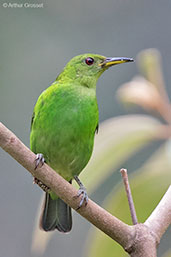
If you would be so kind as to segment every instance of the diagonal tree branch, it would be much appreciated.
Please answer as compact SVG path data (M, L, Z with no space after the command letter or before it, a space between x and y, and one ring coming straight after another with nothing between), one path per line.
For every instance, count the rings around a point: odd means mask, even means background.
M41 168L39 166L35 171L35 161L36 155L32 152L9 130L0 122L0 146L7 152L17 161L30 172L33 176L37 178L45 184L63 200L74 209L93 224L113 239L119 243L125 248L127 248L131 238L133 238L135 231L132 226L129 226L113 216L95 203L89 199L87 206L81 208L77 210L79 203L80 199L77 199L77 190L69 183L58 174L51 168L45 163Z
M36 155L28 148L9 130L0 122L0 146L25 168L35 177L44 183L62 199L80 214L102 231L117 242L133 257L156 257L156 246L164 232L170 224L170 218L168 218L171 208L171 190L168 190L166 194L162 200L147 221L143 224L139 224L132 226L126 224L114 216L113 216L95 203L89 199L87 206L81 207L78 211L77 209L80 199L76 198L77 193L76 189L46 164L45 164L40 168L39 166L35 171L35 161ZM163 228L162 224L165 224Z
M145 222L144 224L149 227L158 238L157 239L158 243L159 243L162 236L171 223L171 186L170 186L161 200L155 209L149 217Z

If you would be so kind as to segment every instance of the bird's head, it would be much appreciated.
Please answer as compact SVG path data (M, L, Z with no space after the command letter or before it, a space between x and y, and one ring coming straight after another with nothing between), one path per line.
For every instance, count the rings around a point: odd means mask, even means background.
M104 71L110 67L117 64L128 62L132 62L133 60L134 59L123 57L105 57L100 55L94 54L84 54L75 57L70 60L67 64L62 73L58 76L57 80L67 79L77 81L83 85L87 87L92 88L96 86L96 84L97 80Z

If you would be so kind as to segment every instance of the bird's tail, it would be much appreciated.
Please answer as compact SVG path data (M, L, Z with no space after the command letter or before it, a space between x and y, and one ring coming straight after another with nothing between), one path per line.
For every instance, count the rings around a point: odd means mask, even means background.
M58 231L63 232L65 233L70 231L72 227L72 220L71 209L64 201L59 198L58 198L54 200L51 198L50 194L46 193L44 205L43 210L40 221L40 228L41 228L46 231L51 231L55 229L60 230Z

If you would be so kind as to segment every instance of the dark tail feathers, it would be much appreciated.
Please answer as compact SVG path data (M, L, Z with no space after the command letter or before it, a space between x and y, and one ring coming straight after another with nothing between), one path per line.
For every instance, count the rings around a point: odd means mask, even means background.
M70 231L72 227L72 222L71 209L64 201L59 198L54 200L51 198L50 194L46 193L45 201L43 210L40 221L40 228L41 228L46 231L51 231L55 229L60 230L58 231L63 232L65 233Z

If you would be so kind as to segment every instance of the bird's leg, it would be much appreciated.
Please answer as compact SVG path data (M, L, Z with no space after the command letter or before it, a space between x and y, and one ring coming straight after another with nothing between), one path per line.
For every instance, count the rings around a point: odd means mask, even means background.
M85 205L87 205L88 201L88 195L86 189L78 177L79 176L74 176L75 181L76 181L79 186L80 187L78 191L77 196L78 198L81 194L82 195L81 200L77 209L77 210L81 207L82 207L84 201L85 201Z
M35 164L35 171L40 164L42 168L43 164L44 166L45 160L43 154L40 153L36 155ZM50 188L41 182L41 181L34 177L33 179L33 183L38 185L42 190L48 193L49 191L50 193Z

